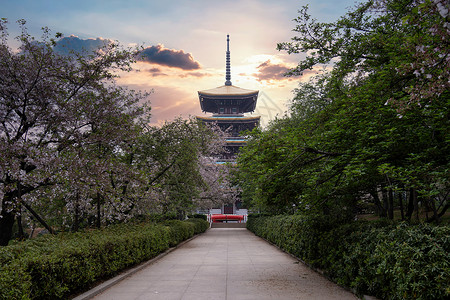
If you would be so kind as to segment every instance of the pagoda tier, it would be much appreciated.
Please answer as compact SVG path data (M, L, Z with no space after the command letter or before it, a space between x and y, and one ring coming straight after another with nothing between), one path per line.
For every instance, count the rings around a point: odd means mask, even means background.
M222 131L226 132L228 136L225 140L225 147L226 151L217 157L220 161L227 160L232 161L235 159L238 152L241 147L245 146L246 142L246 138L241 136L241 133L245 131L250 131L259 125L260 116L251 117L240 115L216 115L209 117L197 116L197 119L205 123L213 123L217 124Z
M258 91L250 90L241 88L231 85L225 85L214 89L204 90L198 92L200 103L202 111L212 113L217 115L228 114L236 115L251 112L255 110L258 95Z
M210 117L197 116L197 119L205 123L216 123L220 127L222 131L228 132L231 137L239 137L240 133L241 132L249 130L250 131L259 125L260 116L251 117L240 115L214 115Z
M260 116L245 116L244 113L250 113L255 110L259 91L245 89L232 85L231 81L230 62L229 37L227 34L226 71L226 80L224 85L216 88L206 90L198 91L199 100L202 111L212 113L212 116L197 116L197 119L204 123L214 123L229 136L225 139L225 144L226 151L218 156L218 162L229 161L234 161L240 148L246 144L246 138L239 135L245 131L250 131L259 125L260 120Z

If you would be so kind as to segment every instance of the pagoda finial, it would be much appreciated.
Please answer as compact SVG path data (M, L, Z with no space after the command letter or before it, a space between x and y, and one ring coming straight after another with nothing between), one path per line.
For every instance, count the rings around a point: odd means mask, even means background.
M225 85L227 86L231 86L232 84L230 80L231 80L230 62L230 58L229 43L229 35L227 35L227 43L226 60L226 80Z

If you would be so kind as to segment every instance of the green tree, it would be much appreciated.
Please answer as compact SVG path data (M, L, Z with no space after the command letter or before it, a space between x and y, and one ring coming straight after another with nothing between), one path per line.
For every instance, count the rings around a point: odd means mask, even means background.
M398 203L403 207L404 199L408 195L407 208L404 217L410 219L413 211L417 212L419 202L433 210L433 219L438 219L448 208L448 189L449 150L448 145L449 67L448 4L444 1L387 0L362 2L334 23L319 23L308 15L306 6L301 10L294 31L298 33L290 42L278 44L278 49L293 53L306 53L307 57L287 75L301 75L305 70L324 67L327 71L310 82L301 84L291 106L291 115L272 123L266 132L257 133L240 157L244 194L249 193L257 203L268 204L290 210L293 206L305 210L318 209L321 213L348 212L355 213L356 204L362 199L367 199L375 204L380 214L392 218L395 196L404 198Z

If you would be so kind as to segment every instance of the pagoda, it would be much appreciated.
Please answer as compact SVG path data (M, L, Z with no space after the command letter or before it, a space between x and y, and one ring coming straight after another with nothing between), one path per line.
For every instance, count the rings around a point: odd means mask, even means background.
M260 120L260 116L246 116L245 113L252 113L255 109L259 91L245 89L232 85L231 80L230 60L229 39L229 35L227 35L226 68L226 80L224 85L216 88L200 91L198 91L200 105L203 112L212 113L212 115L207 117L197 116L197 119L205 123L216 123L228 136L226 139L226 151L218 158L218 162L234 161L239 150L246 142L245 137L241 136L242 131L251 130L258 126Z

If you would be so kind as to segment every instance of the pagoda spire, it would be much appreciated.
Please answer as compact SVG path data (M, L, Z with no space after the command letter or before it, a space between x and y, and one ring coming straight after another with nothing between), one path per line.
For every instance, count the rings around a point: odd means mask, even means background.
M227 86L231 86L232 84L230 80L231 80L230 60L229 40L229 35L227 35L227 43L226 60L226 80L225 85Z

